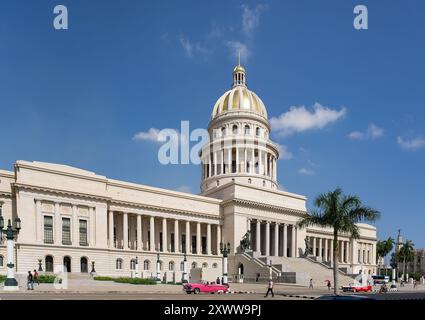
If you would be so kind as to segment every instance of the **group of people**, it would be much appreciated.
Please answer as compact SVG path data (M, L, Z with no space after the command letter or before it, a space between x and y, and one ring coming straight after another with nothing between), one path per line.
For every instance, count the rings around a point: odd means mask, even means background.
M38 276L38 273L34 268L34 272L28 271L27 280L27 290L34 290L34 283L40 284Z

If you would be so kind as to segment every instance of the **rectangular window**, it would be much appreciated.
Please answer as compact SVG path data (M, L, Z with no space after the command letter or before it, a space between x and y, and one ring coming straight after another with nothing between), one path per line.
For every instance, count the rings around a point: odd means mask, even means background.
M207 239L206 237L202 237L201 239L201 243L202 249L201 247L202 253L202 254L206 254Z
M174 233L171 233L170 235L171 239L170 237L171 252L175 252L175 248L174 237Z
M196 254L196 241L197 243L196 239L196 235L193 235L192 238L192 253L195 254Z
M66 245L70 245L71 243L71 225L70 227L71 222L70 218L62 218L62 244Z
M44 216L44 243L51 244L53 243L53 217L49 216Z
M361 263L361 251L359 248L358 253L358 262Z
M182 249L185 253L186 249L186 234L182 234L181 237Z
M87 220L79 220L79 241L81 246L86 246L88 245L87 240Z
M160 249L158 250L163 251L163 241L162 232L160 232L159 235L159 242L160 240L159 245Z

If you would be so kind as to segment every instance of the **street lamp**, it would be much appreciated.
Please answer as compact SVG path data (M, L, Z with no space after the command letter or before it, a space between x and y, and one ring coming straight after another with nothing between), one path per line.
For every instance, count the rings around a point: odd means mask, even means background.
M228 255L230 252L230 243L227 243L227 245L222 243L220 243L220 251L223 255L223 264L222 268L223 272L223 279L222 284L228 284L228 265L227 261Z
M14 238L19 232L21 228L21 220L17 217L14 221L13 227L11 221L9 218L7 228L4 228L4 219L2 215L2 208L3 202L0 202L0 237L4 233L6 234L7 246L7 278L4 283L4 290L10 291L15 290L19 290L18 283L15 278L14 261Z
M184 250L184 254L183 267L183 272L182 283L186 283L188 282L187 275L187 257L186 250Z
M161 281L160 265L160 256L158 252L157 256L156 271L157 275L156 273L156 279L157 281Z

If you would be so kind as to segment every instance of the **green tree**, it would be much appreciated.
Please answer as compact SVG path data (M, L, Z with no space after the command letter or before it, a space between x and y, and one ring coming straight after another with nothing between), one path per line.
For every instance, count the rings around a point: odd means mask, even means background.
M398 261L403 263L403 273L405 277L406 275L406 264L414 260L414 243L410 240L406 240L402 245L397 253ZM408 279L405 280L408 281Z
M376 252L377 264L381 258L385 258L393 249L395 242L393 238L390 237L386 240L381 240L377 242L376 248Z
M338 272L339 270L337 257L339 257L338 234L345 234L350 236L355 239L359 238L359 228L356 223L363 222L372 222L379 218L380 214L377 210L371 208L363 205L359 197L352 195L344 195L340 187L332 191L318 195L315 199L314 204L317 209L308 212L307 216L300 220L297 224L299 228L315 225L323 227L328 227L333 229L333 257L334 255L333 264L334 294L338 295Z

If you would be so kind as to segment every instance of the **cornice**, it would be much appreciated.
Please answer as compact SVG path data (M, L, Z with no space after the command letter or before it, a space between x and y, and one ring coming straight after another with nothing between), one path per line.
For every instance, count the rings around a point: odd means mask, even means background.
M261 203L254 201L242 199L230 199L228 200L227 200L222 203L223 207L228 206L226 205L234 204L246 207L254 207L269 211L271 210L279 212L293 215L303 217L305 216L307 212L305 211L283 207L275 205L263 203Z

